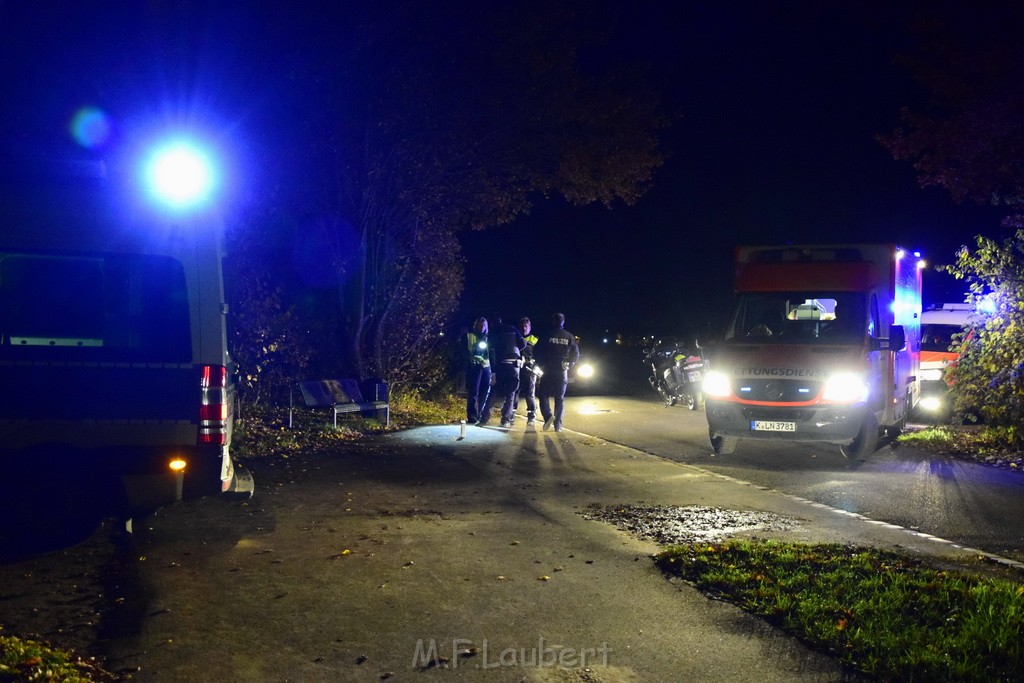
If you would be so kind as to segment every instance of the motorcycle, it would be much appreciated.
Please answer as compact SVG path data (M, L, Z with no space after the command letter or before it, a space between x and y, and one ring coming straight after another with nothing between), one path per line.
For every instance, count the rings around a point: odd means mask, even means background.
M644 362L650 364L652 373L648 379L650 384L662 397L669 407L680 403L691 410L700 410L704 404L704 398L701 386L704 378L705 362L692 344L669 340L659 340L645 355Z

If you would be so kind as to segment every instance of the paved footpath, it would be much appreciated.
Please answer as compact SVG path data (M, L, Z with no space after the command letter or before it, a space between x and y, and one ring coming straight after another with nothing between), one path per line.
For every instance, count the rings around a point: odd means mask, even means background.
M145 523L121 584L110 586L108 599L124 606L122 617L110 621L101 644L110 655L111 669L135 669L137 681L588 681L833 681L858 679L822 655L729 604L709 599L685 583L666 579L650 560L658 546L581 515L592 504L696 505L775 513L797 523L786 531L749 531L745 535L816 542L850 542L954 559L970 556L969 551L569 431L556 434L516 426L513 431L471 427L460 440L459 426L424 427L357 442L341 456L249 462L258 483L255 497L243 506L208 500L166 509Z

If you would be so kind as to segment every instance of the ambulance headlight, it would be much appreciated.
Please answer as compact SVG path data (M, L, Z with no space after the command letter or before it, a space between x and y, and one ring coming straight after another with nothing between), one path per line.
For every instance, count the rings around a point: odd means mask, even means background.
M702 385L705 396L709 398L723 398L728 397L731 393L729 378L725 372L711 370L706 374Z
M937 412L942 408L943 404L942 399L936 396L928 396L926 397L922 397L919 403L920 408L925 411L932 412Z
M857 373L841 372L833 374L826 380L823 398L826 401L838 403L856 403L865 401L868 396L869 388L863 377Z
M933 381L942 380L944 372L942 368L932 368L930 369L924 369L920 370L920 377L922 381Z

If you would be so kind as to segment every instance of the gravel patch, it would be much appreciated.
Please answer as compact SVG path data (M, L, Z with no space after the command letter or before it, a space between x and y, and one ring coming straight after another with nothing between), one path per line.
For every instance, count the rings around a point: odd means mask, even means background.
M670 545L717 541L734 534L753 531L787 531L799 527L799 521L767 512L734 510L714 507L696 506L668 506L636 505L604 506L594 503L580 513L586 519L605 522L643 539L653 541L663 545Z

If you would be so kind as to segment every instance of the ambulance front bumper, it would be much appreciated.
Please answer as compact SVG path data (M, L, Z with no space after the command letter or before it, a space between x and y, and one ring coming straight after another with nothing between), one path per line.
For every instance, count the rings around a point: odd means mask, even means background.
M706 404L706 413L711 433L722 436L769 440L783 440L847 444L857 435L866 417L867 409L866 404L792 407L752 405L726 401L707 399Z

